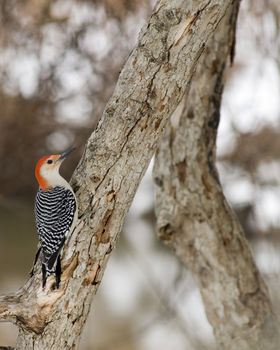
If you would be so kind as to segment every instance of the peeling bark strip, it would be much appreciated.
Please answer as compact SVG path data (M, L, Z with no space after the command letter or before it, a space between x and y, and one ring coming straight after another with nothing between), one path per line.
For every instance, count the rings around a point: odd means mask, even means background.
M228 65L233 48L235 35L235 27L239 4L235 2L227 11L216 32L209 42L199 62L189 91L185 99L181 114L173 116L158 150L154 170L154 177L156 186L156 212L159 237L173 249L180 260L195 276L200 289L208 319L213 328L216 339L221 349L232 350L280 348L278 346L264 342L264 336L268 337L267 330L275 332L274 323L271 306L266 288L255 265L249 248L237 219L225 200L215 166L215 148L217 129L220 117L220 105L226 66Z
M157 142L170 116L181 100L187 87L190 83L197 61L202 53L209 36L213 33L227 10L234 6L232 0L193 1L181 0L159 0L147 26L143 29L138 43L129 58L121 73L114 93L107 105L98 127L89 139L83 156L73 176L72 183L76 193L79 205L79 222L64 251L62 259L63 272L60 290L47 293L41 292L39 266L37 266L35 276L29 280L23 288L14 295L0 298L0 318L19 324L19 333L16 349L55 350L76 349L82 328L87 317L92 299L99 285L108 259L121 230L124 218L129 208L139 183L155 150Z

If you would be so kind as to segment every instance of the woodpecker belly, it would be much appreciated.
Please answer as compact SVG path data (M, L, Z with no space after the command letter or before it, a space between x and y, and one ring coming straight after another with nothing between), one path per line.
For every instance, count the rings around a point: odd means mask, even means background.
M42 250L43 263L45 266L47 274L53 273L55 272L57 260L67 235L70 231L74 220L77 207L75 197L73 193L70 189L60 186L56 186L47 190L39 189L36 196L35 205L35 214L37 230Z

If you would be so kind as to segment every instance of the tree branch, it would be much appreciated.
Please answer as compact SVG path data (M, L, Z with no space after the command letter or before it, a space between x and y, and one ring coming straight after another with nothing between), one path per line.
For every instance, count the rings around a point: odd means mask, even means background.
M220 106L226 68L232 58L235 36L235 28L239 4L237 0L228 9L215 34L208 44L200 60L190 88L180 109L174 115L157 152L154 170L154 178L156 186L156 212L159 237L174 250L180 260L194 275L200 289L208 319L212 326L219 345L223 350L269 348L267 344L263 348L264 334L267 340L275 331L272 309L266 287L254 263L250 249L237 219L227 203L220 184L215 162L216 138L220 115Z
M232 7L232 1L228 0L197 1L190 10L187 0L159 0L147 26L143 29L138 43L129 58L121 73L114 93L107 106L96 130L89 139L83 156L73 176L72 185L77 195L79 206L79 222L64 250L62 262L63 271L61 289L57 291L41 292L39 266L35 270L35 274L19 292L7 302L7 298L2 298L0 317L16 322L20 327L16 349L76 349L83 324L87 317L92 299L100 283L108 259L121 230L124 218L129 208L139 183L155 150L157 142L168 119L182 98L186 88L190 83L198 59L203 51L208 38L214 31L228 7Z

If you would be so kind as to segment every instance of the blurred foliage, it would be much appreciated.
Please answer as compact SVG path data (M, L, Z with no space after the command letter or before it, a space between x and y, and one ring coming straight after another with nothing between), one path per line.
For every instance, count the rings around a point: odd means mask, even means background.
M280 233L280 220L273 225L269 223L266 225L258 225L259 220L266 222L267 218L258 212L257 206L262 199L258 198L265 192L274 192L279 198L280 176L280 130L266 126L254 132L244 133L236 132L236 145L231 151L221 156L218 161L222 161L224 166L228 167L227 172L232 172L237 174L237 178L233 181L238 181L238 177L246 181L251 188L252 195L246 201L233 204L238 217L243 227L248 238L258 238L259 233L268 235L278 233Z
M3 170L0 174L1 189L0 195L11 196L17 195L32 196L36 187L33 175L34 164L41 155L60 151L72 144L82 146L98 122L105 104L112 92L119 72L132 47L139 29L150 9L149 1L127 1L123 0L113 1L62 1L32 0L20 1L2 0L0 7L0 99L1 105L0 160ZM69 177L81 154L81 148L67 173ZM22 181L16 183L14 179L20 172Z
M229 75L225 91L223 105L223 118L228 120L227 133L220 135L220 139L227 138L226 147L220 147L218 154L218 163L221 177L225 192L241 223L248 238L260 239L273 234L275 240L280 232L280 199L280 144L279 140L280 132L280 105L279 101L280 85L280 6L279 0L248 0L242 2L237 33L237 53L235 61ZM247 83L247 89L243 88Z

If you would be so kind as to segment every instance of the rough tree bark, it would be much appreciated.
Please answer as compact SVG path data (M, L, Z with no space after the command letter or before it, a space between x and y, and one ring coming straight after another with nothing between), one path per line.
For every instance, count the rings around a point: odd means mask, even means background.
M141 179L155 150L157 142L170 116L181 100L187 87L191 81L195 66L204 48L209 36L213 33L227 10L234 6L234 0L199 0L192 2L185 0L159 0L148 24L144 29L120 76L114 93L107 105L101 120L96 130L89 139L83 156L73 176L72 183L79 201L79 221L65 248L62 259L63 273L61 287L58 291L43 292L41 288L41 278L38 265L35 273L18 292L12 295L0 297L0 319L16 323L20 329L16 349L52 350L76 349L82 329L87 317L92 299L100 283L108 259L122 227L123 221Z
M172 247L180 260L194 275L200 289L208 319L213 328L214 334L221 349L231 350L242 349L260 349L278 348L274 342L263 342L275 332L271 305L266 287L256 267L239 222L228 205L223 194L215 164L215 149L217 130L219 124L221 99L226 69L233 58L235 39L235 29L239 5L237 0L232 6L228 8L214 35L209 41L200 59L189 90L181 106L172 117L156 155L154 170L154 178L156 190L156 200L155 204L159 237L168 245Z

